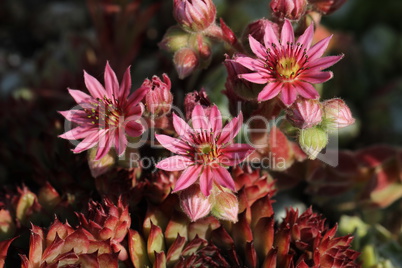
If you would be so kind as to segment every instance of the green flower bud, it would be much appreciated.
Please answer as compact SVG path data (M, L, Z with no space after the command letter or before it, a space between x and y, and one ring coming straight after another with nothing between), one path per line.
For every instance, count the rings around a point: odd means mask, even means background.
M314 128L302 129L301 129L299 137L299 143L303 151L307 154L310 159L315 159L322 149L325 148L328 143L328 136L326 132L322 129L318 127L312 127Z

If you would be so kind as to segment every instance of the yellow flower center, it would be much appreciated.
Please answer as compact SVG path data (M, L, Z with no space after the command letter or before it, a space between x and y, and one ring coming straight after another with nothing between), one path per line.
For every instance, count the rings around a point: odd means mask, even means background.
M276 70L278 75L281 80L289 81L294 80L300 68L300 67L297 62L297 60L293 57L284 57L279 60L276 65Z
M204 145L200 145L198 151L200 152L196 155L199 157L200 162L205 163L203 164L208 164L214 162L217 158L218 156L217 147L211 144L202 144Z

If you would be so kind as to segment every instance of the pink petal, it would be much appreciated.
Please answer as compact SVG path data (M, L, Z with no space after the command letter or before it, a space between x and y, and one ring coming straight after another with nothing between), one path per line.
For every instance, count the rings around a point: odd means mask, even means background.
M257 99L259 100L257 101L265 101L273 98L276 96L277 96L281 89L283 84L278 82L274 83L268 83L259 94Z
M219 133L222 129L222 117L220 112L217 106L215 105L213 105L210 111L209 121L210 121L211 126L212 130L215 134Z
M145 96L148 92L151 89L148 87L140 87L129 96L127 103L130 106L138 104Z
M102 158L109 152L111 147L113 147L113 142L114 142L110 134L111 133L105 133L99 137L97 151L95 159L96 161L101 159Z
M234 181L227 169L226 169L221 166L217 166L216 168L212 168L213 176L214 179L216 183L230 189L230 190L235 191L235 186Z
M68 89L69 93L74 99L78 104L83 103L90 102L94 101L92 97L85 93L79 90Z
M249 73L241 74L237 75L240 76L238 77L244 79L253 83L260 84L266 84L268 81L267 77L263 74L258 72L254 73Z
M119 97L119 84L115 73L111 68L108 61L107 62L105 68L104 78L105 86L106 91L108 96L113 99L115 98L112 98L113 94L116 99Z
M206 130L210 129L209 128L209 124L208 119L202 106L200 105L196 105L193 110L192 113L192 123L193 129Z
M314 60L321 57L324 53L328 46L331 39L332 39L332 35L328 37L323 39L318 42L308 50L307 54L309 59L312 60Z
M238 133L241 128L243 121L243 116L241 111L238 116L234 118L223 128L220 136L218 142L220 144L224 144L229 142L233 140L234 138Z
M281 35L281 41L283 46L285 46L289 43L294 43L294 33L293 28L289 20L285 20L284 24L282 28Z
M125 72L123 76L119 91L119 99L126 99L128 96L130 92L130 89L132 84L130 71L130 67L128 67Z
M303 74L298 77L300 80L315 84L322 83L326 82L327 81L333 77L333 76L332 72L312 72L314 73L309 73Z
M84 71L84 80L87 88L90 93L94 98L98 98L103 99L104 96L106 96L106 92L102 85L100 84L98 80Z
M314 31L314 26L315 25L311 24L310 25L300 37L298 38L297 43L299 43L303 45L302 47L302 51L304 49L309 49L310 46L313 39Z
M205 166L205 167L201 174L200 179L200 189L202 193L206 196L209 196L212 188L212 181L213 183L212 173L209 166Z
M310 60L310 62L305 66L309 68L309 70L308 71L323 70L333 65L343 58L343 55L339 56L329 56L321 58L314 60Z
M281 96L280 97L282 101L286 106L290 106L296 100L297 96L297 92L293 84L289 83L284 83L284 85L281 92Z
M114 136L114 141L115 149L117 153L118 156L122 155L125 151L127 147L128 142L127 137L125 133L125 129L124 128L120 128L120 129L115 131Z
M264 68L265 63L258 59L254 59L249 57L241 56L236 56L233 61L240 64L249 69L253 71L257 71L258 68Z
M135 121L130 121L126 124L125 125L125 132L128 136L133 137L138 137L142 135L145 129L144 129L143 125Z
M100 130L96 132L93 132L89 135L75 147L75 149L71 150L75 153L79 153L83 151L87 150L93 147L98 143L99 137L100 135L104 135L105 131L106 130Z
M166 135L161 135L155 134L155 137L162 146L172 152L176 154L188 154L188 153L191 149L191 147L187 145L187 144L180 140Z
M266 48L251 35L249 35L249 44L251 49L256 56L260 58L265 59L267 55Z
M186 170L193 168L188 166L194 163L191 160L184 156L177 155L175 156L169 157L164 159L157 164L156 167L163 170L170 171L179 171L185 169L188 167L190 167ZM184 175L186 171L185 171L180 178Z
M96 130L91 130L87 128L83 127L77 127L75 128L70 130L61 135L58 136L61 138L71 140L75 140L82 139L89 135L92 132L98 131Z
M191 140L189 134L191 130L190 126L181 118L174 113L173 114L173 125L176 132L180 137L182 137L187 140Z
M62 115L69 121L80 124L84 124L89 121L88 120L87 115L84 111L80 110L70 110L66 111L60 111L58 112Z
M276 47L277 48L281 47L278 41L278 38L273 29L270 23L267 23L265 30L264 37L265 48L270 48L272 49Z
M137 104L139 105L132 105L129 107L128 108L127 116L129 117L133 116L137 116L137 118L136 120L142 116L144 109L144 105L141 103Z
M183 172L177 181L174 189L173 192L176 192L187 188L194 183L195 183L199 176L201 172L202 165L198 165L194 166L190 166L185 170Z
M225 165L226 166L232 166L236 165L240 163L250 154L255 150L254 147L251 146L247 144L233 144L228 146L221 150L223 154L220 158L220 163Z
M315 88L309 83L303 82L302 83L301 81L296 84L297 90L298 93L303 97L307 99L318 99L319 97L319 95Z

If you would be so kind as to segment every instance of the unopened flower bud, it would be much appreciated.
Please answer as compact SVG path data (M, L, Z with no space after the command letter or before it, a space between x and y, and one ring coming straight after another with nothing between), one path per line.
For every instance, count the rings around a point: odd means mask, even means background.
M210 108L209 108L212 104L207 95L206 91L203 89L199 90L201 91L196 91L189 93L185 96L184 104L185 112L186 119L189 120L191 119L191 116L195 106L198 105L202 105L204 109L206 116L209 116Z
M317 100L300 98L290 106L287 110L287 118L294 127L302 129L310 128L318 124L322 121L322 116L323 116L321 103Z
M344 101L338 98L334 98L326 101L323 104L323 108L324 112L322 125L326 130L331 131L335 130L339 128L343 128L353 124L355 120L352 116L351 112L349 108Z
M199 185L193 185L184 190L180 194L180 204L182 209L191 220L193 222L208 215L210 213L212 206L210 200L212 196L206 197L200 190Z
M198 66L199 64L199 60L197 55L193 49L188 48L184 48L179 50L175 53L173 61L175 66L176 70L178 73L180 79L183 79L190 75Z
M191 34L190 34L179 27L177 26L173 26L168 29L159 45L160 48L167 51L171 52L175 52L182 48L190 46L189 45L189 38Z
M233 193L229 192L221 191L215 195L215 201L211 212L216 218L229 221L234 222L234 223L238 221L239 203L236 196Z
M255 38L258 42L263 43L264 43L264 39L265 31L266 27L269 26L273 29L273 32L277 35L275 36L279 39L280 35L279 34L279 25L266 19L259 19L247 25L244 32L242 36L243 43L248 43L249 41L249 35L250 35Z
M149 91L145 97L145 104L147 112L156 117L162 116L170 112L173 100L173 96L170 90L171 88L171 82L169 78L166 74L163 74L163 82L159 77L155 76L152 77L152 80L146 79L142 85L142 87L148 87Z
M306 8L307 4L306 0L272 0L270 4L271 10L272 10L274 15L280 20L288 19L291 20L299 20L302 15L304 15Z
M115 154L111 151L110 151L104 156L100 159L99 160L95 160L96 155L97 151L97 148L91 148L88 153L88 164L90 169L91 175L95 178L96 178L105 173L111 169L115 163Z
M174 0L173 5L173 14L176 20L179 24L183 28L188 31L195 32L203 31L215 22L216 8L212 0Z
M312 127L314 128L302 129L301 129L299 137L299 143L303 151L307 154L310 159L315 159L324 147L325 148L328 142L328 136L326 132L322 129L318 127Z
M332 13L340 8L346 1L347 0L308 0L308 2L312 5L314 9L322 13L327 15Z

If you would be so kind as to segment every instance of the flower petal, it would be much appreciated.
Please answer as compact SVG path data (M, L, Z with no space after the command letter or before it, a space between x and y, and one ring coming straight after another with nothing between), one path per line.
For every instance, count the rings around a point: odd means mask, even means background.
M309 59L312 60L314 60L321 57L324 53L328 46L331 39L332 39L332 35L328 37L323 39L318 42L308 50L307 54Z
M254 59L249 57L243 56L237 56L232 60L237 63L238 63L247 68L253 71L257 71L258 68L264 68L264 62L258 59Z
M75 153L79 153L83 151L87 150L93 147L98 143L99 137L100 135L104 135L105 131L106 130L98 130L100 131L95 131L91 133L72 150Z
M333 76L332 72L311 72L313 73L308 73L300 75L298 78L303 81L315 84L322 83L323 83L331 79Z
M247 144L233 144L228 146L221 150L223 154L220 158L220 163L224 164L226 166L232 166L236 165L240 163L250 154L255 150L254 147L251 146Z
M256 73L251 73L239 74L238 77L244 79L253 83L260 84L266 84L268 81L267 77L263 74L259 72L254 72Z
M257 101L265 101L273 98L278 95L281 89L283 84L282 83L274 82L272 83L268 83L259 94L257 99L259 100Z
M204 130L210 129L209 128L209 121L202 106L200 105L196 105L193 110L192 113L192 123L193 129Z
M191 185L196 182L201 173L201 168L204 166L200 165L196 165L194 166L190 166L185 170L183 172L177 181L175 187L173 191L173 193L187 188Z
M119 84L115 73L110 66L109 61L106 62L106 63L104 75L104 79L105 87L108 97L112 99L113 101L119 97ZM114 98L111 97L114 96Z
M221 166L216 166L218 167L212 168L213 176L214 179L216 183L230 189L230 190L235 191L235 186L234 181L228 170Z
M189 134L191 130L190 126L181 118L174 113L173 114L173 125L175 130L178 135L186 140L191 140Z
M276 48L280 47L280 46L277 35L276 35L272 26L270 23L267 23L265 28L264 39L265 47L268 48Z
M229 142L233 140L234 138L238 133L241 128L243 121L243 116L241 111L238 116L234 118L223 128L220 136L218 142L220 144L224 144Z
M102 85L100 84L98 80L84 71L84 80L87 88L90 93L94 98L98 98L103 99L104 96L106 96L106 92Z
M308 71L322 70L326 69L339 61L343 58L343 55L339 56L329 56L325 57L310 61L307 65L305 66L309 68Z
M120 100L123 99L123 100L127 99L128 95L129 95L132 83L131 78L130 69L130 65L126 70L123 76L119 91L119 96L118 96Z
M111 133L110 131L106 133L99 136L98 142L98 146L96 156L94 160L98 161L99 160L105 156L110 150L111 147L113 147L113 143L114 143L113 139L111 135Z
M125 151L127 147L128 142L124 127L119 129L115 131L114 136L114 145L118 156L122 155Z
M164 159L156 164L156 168L164 170L169 171L179 171L185 169L194 163L188 158L184 156L177 155L175 156L169 157ZM182 175L183 176L184 172Z
M79 90L69 89L68 88L69 93L74 99L78 104L83 103L85 103L94 101L92 97L85 93Z
M289 43L294 43L294 31L292 26L289 20L285 20L284 24L282 28L281 35L281 41L283 46L285 46Z
M249 35L249 44L251 49L256 56L260 58L265 59L267 55L266 48L251 35Z
M290 106L296 100L297 96L297 92L293 84L289 83L284 83L284 85L281 91L280 97L282 101L286 106Z
M84 124L88 122L87 114L83 111L82 110L78 110L72 109L74 110L61 111L57 111L62 115L69 121L80 124Z
M85 127L77 127L75 128L70 130L58 136L61 138L71 140L75 140L82 139L90 135L92 131L93 132L96 132L96 130L92 130Z
M128 136L133 137L137 137L141 136L144 132L144 130L145 130L143 125L133 120L125 124L125 132Z
M201 173L200 178L200 189L202 193L206 196L209 196L212 188L212 181L213 183L212 177L212 173L209 166L205 166L205 167Z
M149 87L141 87L136 90L128 97L127 104L129 106L135 105L137 104L143 99L150 89Z
M309 49L310 46L312 42L314 33L314 27L313 22L298 39L297 42L298 43L302 44L302 52L303 50L304 49Z
M301 81L296 84L297 90L298 93L303 97L307 99L317 99L319 98L319 94L314 87L314 86L309 83L303 82L302 83Z
M222 117L220 112L217 106L215 105L213 105L210 111L209 119L211 126L212 132L216 133L215 134L215 135L221 131L222 129Z
M155 137L162 146L168 150L176 154L188 154L188 151L190 151L191 147L179 139L174 138L166 135L155 134Z

